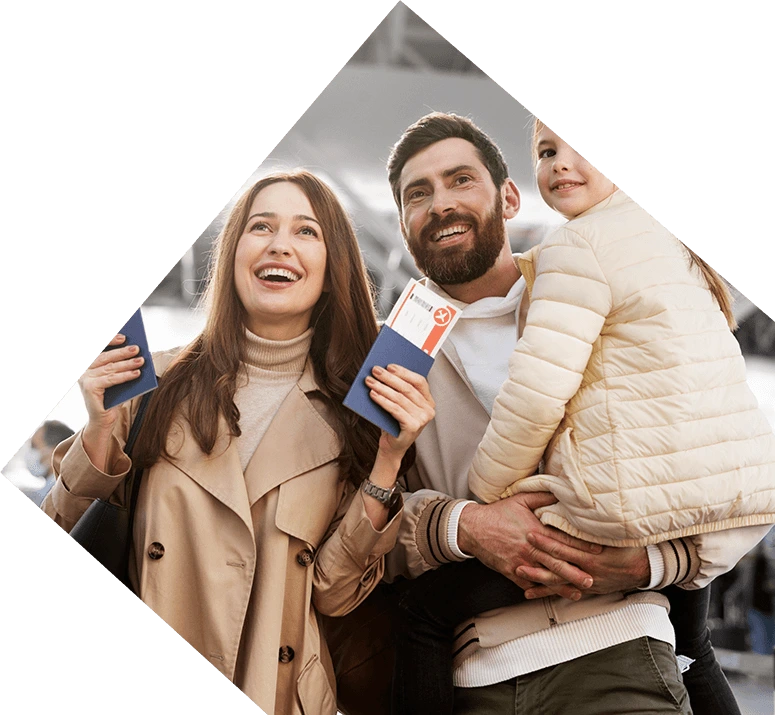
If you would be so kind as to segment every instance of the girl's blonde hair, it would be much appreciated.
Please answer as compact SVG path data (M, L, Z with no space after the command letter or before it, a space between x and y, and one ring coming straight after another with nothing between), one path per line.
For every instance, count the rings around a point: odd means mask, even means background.
M683 243L679 241L686 251L693 266L697 268L702 276L707 286L725 317L730 330L735 330L738 326L733 311L733 298L725 282L715 270ZM531 139L531 155L534 167L538 162L538 134L546 125L537 118L533 116L533 125Z

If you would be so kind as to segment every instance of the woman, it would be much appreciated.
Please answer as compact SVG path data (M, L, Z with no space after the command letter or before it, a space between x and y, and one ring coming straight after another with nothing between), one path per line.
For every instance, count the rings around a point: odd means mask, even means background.
M369 381L375 401L395 416L402 428L398 438L382 433L340 404L378 330L363 264L351 223L330 189L313 175L303 171L269 176L256 183L235 205L218 240L208 293L210 310L204 331L189 346L153 357L161 381L150 402L131 461L122 451L138 400L105 411L101 400L106 387L135 378L140 360L135 345L103 352L79 381L90 417L83 431L58 447L53 458L58 480L42 508L68 531L95 498L108 498L133 465L145 468L135 518L130 579L138 595L265 711L287 714L335 713L334 677L313 606L326 615L343 615L361 602L382 576L384 555L394 545L402 505L384 495L394 484L409 446L434 414L426 380L395 365ZM360 488L373 483L382 501Z

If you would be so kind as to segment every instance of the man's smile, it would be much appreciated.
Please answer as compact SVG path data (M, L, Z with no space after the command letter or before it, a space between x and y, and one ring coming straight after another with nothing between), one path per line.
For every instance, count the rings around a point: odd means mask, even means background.
M430 238L432 242L440 242L449 240L451 237L466 233L471 229L471 225L469 224L458 223L440 230L432 234Z

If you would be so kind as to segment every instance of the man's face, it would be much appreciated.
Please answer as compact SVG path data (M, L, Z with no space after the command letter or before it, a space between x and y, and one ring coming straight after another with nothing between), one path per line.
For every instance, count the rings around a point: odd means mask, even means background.
M472 281L482 276L494 265L506 239L502 193L494 184L474 145L461 138L448 138L435 143L414 155L404 165L399 180L401 204L401 226L407 247L421 272L440 285L455 285Z

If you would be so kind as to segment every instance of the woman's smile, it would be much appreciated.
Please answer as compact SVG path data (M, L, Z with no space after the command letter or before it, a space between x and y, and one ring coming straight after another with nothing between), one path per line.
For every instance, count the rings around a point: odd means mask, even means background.
M252 203L248 220L237 246L234 265L235 287L246 314L246 325L253 333L269 339L292 339L308 329L313 309L323 293L327 274L327 249L321 226L307 196L297 185L286 181L270 184L258 193Z

